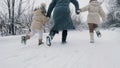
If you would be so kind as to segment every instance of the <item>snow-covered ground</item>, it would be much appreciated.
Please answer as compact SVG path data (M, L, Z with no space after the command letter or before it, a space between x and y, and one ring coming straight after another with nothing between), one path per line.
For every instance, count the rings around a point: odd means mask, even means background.
M21 45L20 42L20 36L16 36L0 37L0 68L120 68L120 32L118 31L116 31L102 30L102 38L97 38L95 34L95 43L93 44L89 43L89 35L87 29L86 31L79 32L81 31L69 31L68 33L67 44L62 45L61 42L61 32L55 36L52 42L52 46L50 47L49 47L45 44L44 44L40 46L37 45L37 35L32 38L29 41L28 39L27 45ZM44 34L44 40L43 40L45 43L45 38L47 34L48 33Z

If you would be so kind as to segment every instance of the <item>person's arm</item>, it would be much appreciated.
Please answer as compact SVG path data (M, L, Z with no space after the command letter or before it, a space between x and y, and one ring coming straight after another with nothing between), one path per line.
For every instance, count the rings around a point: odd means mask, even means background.
M88 5L80 9L81 13L82 12L88 11Z
M45 16L43 16L43 20L44 24L48 23L48 22L50 18Z
M75 6L76 14L79 14L80 12L79 8L79 4L77 0L71 0L71 1L74 5Z
M106 17L105 13L102 8L103 7L98 8L100 9L99 12L99 14L104 22L106 21Z
M47 15L45 16L50 17L52 12L52 11L56 4L56 0L52 0L52 1L49 6L47 13Z

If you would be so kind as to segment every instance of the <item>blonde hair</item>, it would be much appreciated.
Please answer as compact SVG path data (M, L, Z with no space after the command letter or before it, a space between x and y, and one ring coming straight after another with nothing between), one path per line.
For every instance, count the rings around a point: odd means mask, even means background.
M46 12L46 4L45 3L41 3L40 6L35 8L34 11L39 10L44 11L42 12Z
M41 3L41 7L46 7L46 4L45 3Z
M41 3L40 10L41 10L43 14L46 14L46 4L45 3Z

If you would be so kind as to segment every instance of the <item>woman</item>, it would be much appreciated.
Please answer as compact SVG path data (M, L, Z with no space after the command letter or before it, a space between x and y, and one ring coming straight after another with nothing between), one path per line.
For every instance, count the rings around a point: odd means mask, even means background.
M100 23L100 15L102 19L105 23L106 16L105 18L105 13L102 8L101 5L103 3L96 1L98 0L90 0L89 4L83 8L80 9L81 12L88 11L88 15L87 20L89 28L90 38L90 43L94 43L94 29L96 32L98 37L101 37L101 34L97 28L98 26L99 21Z
M47 36L47 45L50 46L51 46L51 41L56 33L58 33L59 30L62 30L62 43L66 43L67 31L69 29L75 29L75 27L74 27L71 19L69 6L70 2L74 4L75 5L76 13L77 14L79 14L80 13L78 1L76 0L52 0L51 4L49 6L47 14L47 17L50 17L54 7L53 17L54 23L54 25L51 30L49 36Z

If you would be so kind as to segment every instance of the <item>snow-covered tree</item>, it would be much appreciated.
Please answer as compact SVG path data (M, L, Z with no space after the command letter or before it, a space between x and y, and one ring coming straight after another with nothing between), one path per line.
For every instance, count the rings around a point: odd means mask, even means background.
M107 17L109 17L106 19L108 19L107 23L109 27L120 27L120 8L119 10L120 6L120 0L109 0L109 7L110 5L109 9L109 13Z
M0 17L1 15L3 22L4 20L3 28L4 26L4 32L5 30L4 34L5 33L8 35L12 35L21 34L25 33L24 30L25 29L30 27L30 24L32 20L34 5L35 1L33 0L34 1L28 0L1 0L0 5L2 5L0 8L3 10L0 10ZM7 28L10 27L9 29Z

